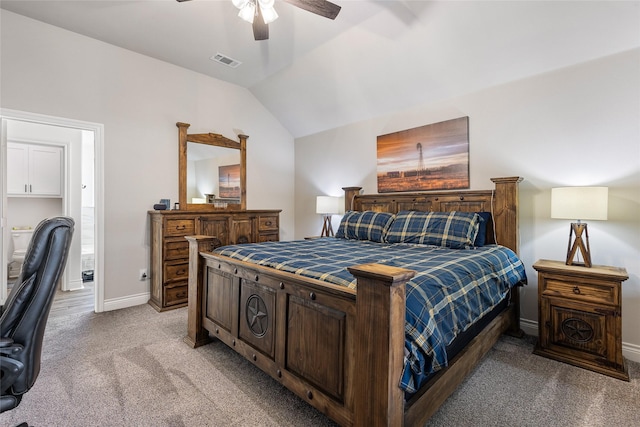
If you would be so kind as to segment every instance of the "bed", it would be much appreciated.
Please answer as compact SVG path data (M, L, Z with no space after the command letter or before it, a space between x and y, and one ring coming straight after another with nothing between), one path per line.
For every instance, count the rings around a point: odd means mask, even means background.
M422 426L481 359L503 333L520 334L518 286L526 281L518 253L518 177L494 178L494 189L483 191L455 191L362 195L359 187L345 187L346 210L336 238L244 245L212 248L213 236L190 236L188 331L184 341L194 348L218 338L282 384L341 425ZM412 233L428 223L445 227L446 233ZM457 265L462 254L471 259L472 269ZM432 292L421 286L425 283L446 283ZM485 245L476 246L478 230L484 230ZM464 302L449 310L447 304L457 296ZM480 265L488 264L489 274L473 272ZM482 287L498 289L492 295L476 290ZM422 236L419 242L411 240L416 235Z

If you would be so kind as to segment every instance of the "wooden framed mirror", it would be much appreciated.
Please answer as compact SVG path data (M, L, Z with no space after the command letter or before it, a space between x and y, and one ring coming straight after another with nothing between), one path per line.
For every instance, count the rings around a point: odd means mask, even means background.
M246 210L246 141L249 136L238 134L239 141L235 141L216 133L192 134L187 133L190 124L179 122L175 124L179 129L179 205L181 210L196 211L221 210Z

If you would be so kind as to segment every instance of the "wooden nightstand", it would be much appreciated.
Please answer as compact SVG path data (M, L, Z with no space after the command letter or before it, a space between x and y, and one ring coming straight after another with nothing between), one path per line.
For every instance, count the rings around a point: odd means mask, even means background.
M629 278L625 268L602 266L594 266L590 268L579 266L568 266L562 261L539 260L532 266L538 273L538 300L539 338L533 353L568 363L620 379L629 381L628 371L622 354L621 321L621 283Z

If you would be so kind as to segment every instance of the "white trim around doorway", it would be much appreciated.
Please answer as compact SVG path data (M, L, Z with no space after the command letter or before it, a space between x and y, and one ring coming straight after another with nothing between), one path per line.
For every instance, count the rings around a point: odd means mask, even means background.
M94 295L94 312L104 312L104 125L102 124L52 116L7 109L0 109L0 118L11 120L18 120L90 131L94 133L94 185L95 209L94 228L95 238Z

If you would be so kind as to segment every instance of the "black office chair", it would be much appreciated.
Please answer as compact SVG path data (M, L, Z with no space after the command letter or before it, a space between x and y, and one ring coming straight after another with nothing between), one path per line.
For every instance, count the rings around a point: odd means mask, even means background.
M24 393L30 390L39 374L44 331L59 280L65 268L74 228L74 220L67 217L57 217L42 221L35 229L27 250L21 272L4 306L0 306L0 366L1 370L0 385L0 413L13 409L18 406Z

